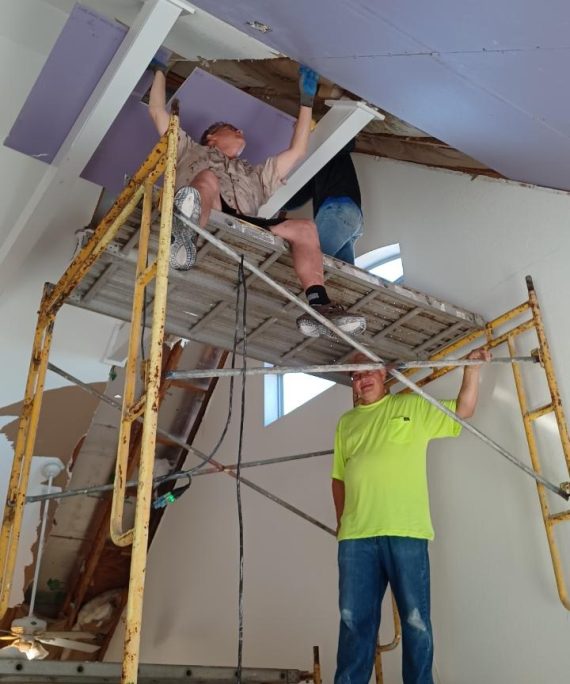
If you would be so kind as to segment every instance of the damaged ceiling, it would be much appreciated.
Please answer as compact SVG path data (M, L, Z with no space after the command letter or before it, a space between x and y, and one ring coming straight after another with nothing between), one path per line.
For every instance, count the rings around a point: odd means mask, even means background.
M263 56L256 43L250 59L227 59L233 49L220 50L218 58L194 57L163 49L158 58L170 63L168 86L171 95L181 100L182 126L195 137L213 120L228 118L245 131L248 142L245 155L250 162L256 163L288 145L291 124L260 129L251 105L232 100L231 90L205 84L197 74L207 72L250 96L249 103L264 103L266 115L270 111L289 114L291 123L298 112L298 63L286 57L277 58L270 49ZM7 146L52 165L74 124L122 43L128 27L122 22L76 4L5 142ZM104 187L115 196L122 188L125 177L133 174L157 136L144 106L152 75L146 71L99 146L81 173L82 177ZM472 174L498 175L495 171L385 111L385 121L372 121L357 137L356 152L462 171ZM362 99L357 95L322 77L314 109L314 117L317 122L328 110L325 101L338 98ZM201 11L190 18L192 27L198 29L205 15ZM64 86L59 75L67 68L68 72ZM182 17L171 33L176 30L187 17ZM241 119L233 120L241 109ZM69 71L70 61L77 65ZM170 35L166 44L171 45Z
M204 60L195 61L183 60L177 61L174 55L172 68L169 73L168 86L173 94L197 66L221 78L243 91L295 117L298 111L298 63L286 57L260 60ZM470 173L500 177L500 174L474 159L421 131L386 111L382 110L386 118L382 121L374 120L357 135L356 152ZM361 99L355 94L322 77L314 107L314 117L317 122L328 110L324 100L342 98Z

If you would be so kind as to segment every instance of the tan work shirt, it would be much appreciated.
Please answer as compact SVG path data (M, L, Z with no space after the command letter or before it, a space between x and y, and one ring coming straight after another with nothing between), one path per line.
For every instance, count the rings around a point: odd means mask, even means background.
M176 189L189 184L199 172L208 169L214 173L220 183L220 192L226 203L240 214L248 216L256 216L259 209L283 182L277 172L276 157L270 157L262 164L254 166L241 159L231 159L218 149L201 145L191 139L189 135L181 131L179 137L176 182Z

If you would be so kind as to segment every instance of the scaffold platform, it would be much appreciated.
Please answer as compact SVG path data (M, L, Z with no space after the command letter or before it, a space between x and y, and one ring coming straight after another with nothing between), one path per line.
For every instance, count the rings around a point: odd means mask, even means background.
M368 272L330 257L324 257L326 287L330 297L349 310L366 316L368 329L358 340L387 361L429 358L446 346L485 324L481 316L412 289L386 281ZM237 263L200 237L196 265L189 271L170 271L165 333L231 350L234 336ZM273 364L298 366L341 362L352 349L344 342L327 338L305 338L296 328L295 322L301 310L251 273L247 279L247 348L249 357ZM68 299L69 304L127 321L131 319L133 288L137 258L136 244L140 222L140 210L134 212ZM287 243L270 232L219 212L213 212L207 229L284 287L296 294L302 294L293 267ZM150 253L154 256L157 250L159 225L155 220L151 227ZM151 304L153 291L150 285L147 307Z

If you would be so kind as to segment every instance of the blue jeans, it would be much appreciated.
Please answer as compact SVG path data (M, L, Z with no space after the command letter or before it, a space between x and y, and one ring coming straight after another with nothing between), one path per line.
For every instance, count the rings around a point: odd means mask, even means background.
M363 234L363 219L361 210L349 197L328 198L321 206L315 217L315 221L319 235L321 249L323 253L341 260L347 263L354 264L355 257L354 250L355 241Z
M380 536L376 537L340 541L338 547L340 627L335 684L368 684L372 671L380 621L381 603L389 582L400 613L402 627L402 675L404 684L432 684L433 639L430 617L430 576L427 540L406 537Z

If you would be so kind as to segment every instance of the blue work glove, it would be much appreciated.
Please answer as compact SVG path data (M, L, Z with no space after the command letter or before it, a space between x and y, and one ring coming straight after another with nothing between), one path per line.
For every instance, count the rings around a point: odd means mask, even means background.
M299 71L300 104L303 106L312 107L314 98L316 94L319 77L317 73L307 66L301 65Z
M168 65L162 62L155 56L148 65L147 69L151 70L154 73L161 71L166 74L168 70Z

